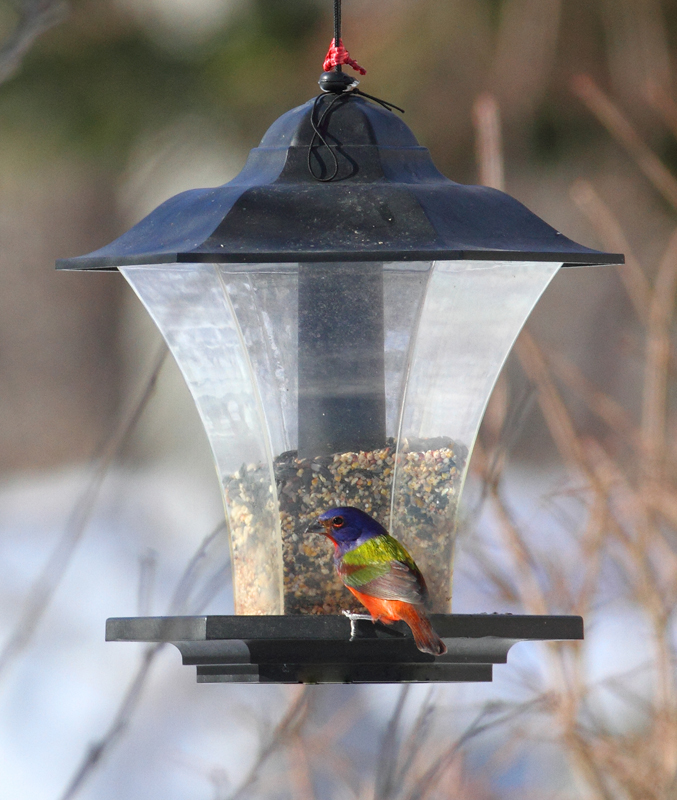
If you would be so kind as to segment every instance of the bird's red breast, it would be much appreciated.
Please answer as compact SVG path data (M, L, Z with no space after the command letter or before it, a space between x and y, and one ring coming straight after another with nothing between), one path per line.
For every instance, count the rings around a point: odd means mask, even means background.
M413 634L418 649L433 655L442 655L447 652L446 646L434 631L428 618L423 610L419 610L414 604L397 600L388 600L365 594L347 585L349 590L367 609L375 621L393 622L402 620L409 626Z
M407 609L412 608L411 604L401 601L393 600L387 600L368 595L348 586L349 591L366 607L374 620L393 622L400 620L406 621L406 617L409 616Z

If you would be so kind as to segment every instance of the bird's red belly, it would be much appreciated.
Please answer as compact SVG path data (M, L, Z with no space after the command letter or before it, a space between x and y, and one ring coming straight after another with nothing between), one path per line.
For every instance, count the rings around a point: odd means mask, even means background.
M410 616L411 604L395 600L387 600L364 594L350 587L347 587L351 592L367 609L375 620L379 619L383 621L390 622L401 620L407 620Z

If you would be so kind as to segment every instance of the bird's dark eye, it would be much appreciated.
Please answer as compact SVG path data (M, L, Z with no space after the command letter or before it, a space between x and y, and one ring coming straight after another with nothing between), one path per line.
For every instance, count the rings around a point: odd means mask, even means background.
M332 519L332 526L335 528L340 528L344 526L345 522L343 517L341 516L337 516Z

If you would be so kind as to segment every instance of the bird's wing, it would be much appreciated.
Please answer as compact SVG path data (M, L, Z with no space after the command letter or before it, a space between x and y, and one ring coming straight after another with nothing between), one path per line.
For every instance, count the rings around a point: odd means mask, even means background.
M387 573L371 579L358 586L352 586L360 592L380 599L401 601L418 605L425 605L428 597L425 583L420 572L415 572L406 564L396 561L389 563L389 569Z
M365 594L387 600L396 600L416 604L426 604L428 596L426 584L414 561L401 544L388 535L370 540L344 556L339 567L339 573L345 585Z

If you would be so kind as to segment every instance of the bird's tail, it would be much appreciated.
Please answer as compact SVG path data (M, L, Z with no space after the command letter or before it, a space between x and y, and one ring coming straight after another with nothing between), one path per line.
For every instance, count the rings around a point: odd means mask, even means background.
M421 651L436 656L442 655L447 652L447 648L442 640L436 633L424 611L418 609L417 607L409 605L406 612L402 617L409 626L413 634L416 646Z

